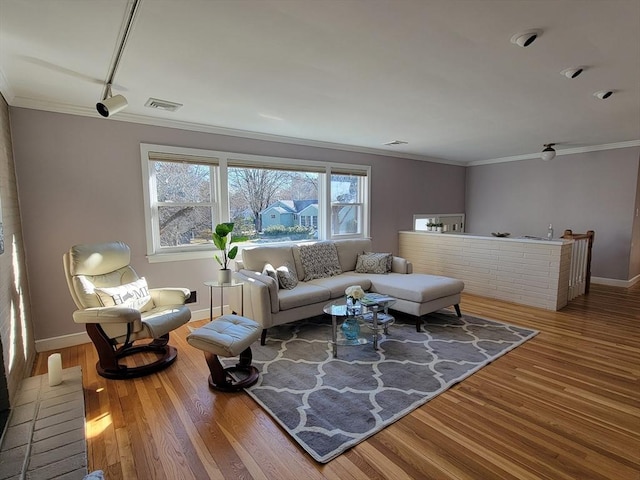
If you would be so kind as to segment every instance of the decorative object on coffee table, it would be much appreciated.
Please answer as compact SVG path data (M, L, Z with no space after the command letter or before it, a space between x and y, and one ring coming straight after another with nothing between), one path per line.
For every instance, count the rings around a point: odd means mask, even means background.
M360 285L353 285L345 289L347 312L347 316L355 316L361 314L361 301L365 295L364 291Z
M341 326L341 330L347 342L357 342L360 335L360 327L358 317L351 315L346 318Z
M360 331L360 327L358 323L358 335L349 335L350 339L345 335L342 326L338 330L338 318L355 318L349 315L345 301L338 300L325 305L323 308L324 313L331 315L332 320L331 327L330 343L332 347L332 353L334 358L337 358L337 349L338 345L346 346L363 345L367 343L367 340L359 335ZM345 327L349 332L350 324ZM338 334L340 330L341 335Z

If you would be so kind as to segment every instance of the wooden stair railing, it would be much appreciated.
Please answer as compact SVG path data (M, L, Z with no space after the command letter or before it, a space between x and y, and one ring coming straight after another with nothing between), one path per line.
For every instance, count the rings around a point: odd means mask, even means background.
M561 237L564 239L571 239L575 241L572 251L572 257L569 284L569 300L583 294L588 294L590 289L592 249L595 234L593 230L589 230L584 234L574 234L571 229L566 229Z

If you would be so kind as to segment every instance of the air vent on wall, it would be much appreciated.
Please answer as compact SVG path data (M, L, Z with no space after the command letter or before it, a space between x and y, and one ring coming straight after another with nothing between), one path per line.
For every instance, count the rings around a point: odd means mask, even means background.
M383 144L383 145L392 146L397 145L408 144L408 142L399 140L395 140L388 142Z
M162 100L154 98L149 98L145 104L146 107L159 109L167 111L173 112L179 109L183 105L178 103Z

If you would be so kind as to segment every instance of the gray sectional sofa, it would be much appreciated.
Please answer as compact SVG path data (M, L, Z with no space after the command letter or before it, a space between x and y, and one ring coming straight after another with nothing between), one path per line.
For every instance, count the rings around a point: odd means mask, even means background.
M452 305L460 317L459 301L465 283L457 279L432 275L412 273L412 264L405 259L387 254L372 254L371 239L350 239L295 245L261 246L245 249L242 253L242 260L236 262L235 278L244 282L243 301L243 315L262 324L262 344L265 343L267 328L323 314L323 305L345 296L345 289L352 285L360 285L364 290L394 296L397 300L392 309L417 317L416 328L420 329L421 316Z

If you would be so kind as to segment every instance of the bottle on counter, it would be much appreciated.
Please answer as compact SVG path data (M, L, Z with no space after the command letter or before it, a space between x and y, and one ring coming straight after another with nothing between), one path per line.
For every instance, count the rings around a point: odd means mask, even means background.
M547 236L548 241L553 239L553 229L552 224L549 224Z

